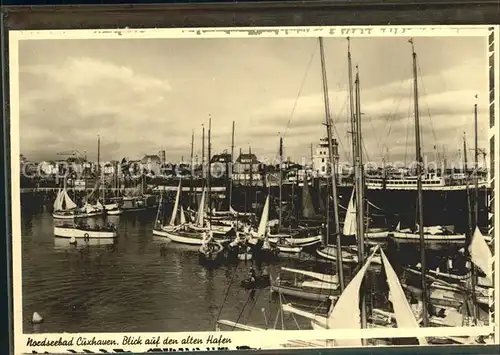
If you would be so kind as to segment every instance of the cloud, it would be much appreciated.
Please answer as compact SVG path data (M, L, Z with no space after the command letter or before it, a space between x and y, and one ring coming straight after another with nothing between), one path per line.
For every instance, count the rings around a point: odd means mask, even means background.
M114 133L123 129L136 131L142 125L154 125L161 122L164 109L163 102L173 89L166 80L136 73L130 68L90 58L71 58L60 65L34 65L20 68L20 96L21 130L24 139L21 139L21 149L26 149L28 155L56 154L53 150L60 143L65 142L66 150L71 149L75 143L80 147L96 147L96 134L101 134L104 140L113 139L110 154L120 153L120 136ZM29 137L31 150L22 144ZM127 142L121 142L125 147Z
M208 116L212 117L212 153L230 149L232 121L236 122L235 151L252 149L257 155L271 159L277 155L280 136L284 136L285 155L298 159L310 156L310 147L326 134L318 46L315 39L290 39L202 40L132 40L26 41L20 48L20 104L21 151L31 159L54 159L57 152L74 149L87 153L91 159L97 155L97 133L101 136L101 159L141 158L142 154L153 154L162 149L167 150L167 159L176 160L189 157L191 133L195 133L195 155L201 156L201 132L203 123L208 132ZM479 146L486 147L486 123L488 119L486 55L480 50L486 45L481 38L420 38L417 45L420 55L421 77L419 81L420 112L425 150L432 153L434 145L449 152L458 150L461 145L463 131L472 132L472 112L475 94L479 94ZM353 39L353 57L360 70L363 138L369 158L379 160L383 155L399 158L413 154L413 112L411 59L406 39ZM331 115L334 121L334 135L339 139L341 158L349 158L350 152L346 52L346 39L328 39L325 44Z
M458 151L462 144L463 132L468 131L468 141L473 139L473 106L477 101L479 109L479 145L484 147L487 141L486 129L488 101L485 92L484 78L474 74L485 65L480 59L425 76L419 77L419 105L421 129L424 143L424 152L432 153L435 146L438 150ZM414 152L414 121L413 80L409 77L377 87L371 87L365 90L361 89L361 103L363 138L366 149L372 158L379 159L389 151L393 158L403 158ZM292 97L278 99L267 106L256 109L253 113L253 123L246 133L250 136L276 140L277 133L281 131L286 136L285 142L291 152L307 151L312 137L326 136L324 123L325 112L323 96L320 91L297 99ZM347 137L350 129L347 88L329 91L331 114L334 120L336 135L341 142L340 150L344 159L350 156L350 141ZM289 115L293 106L297 105L293 116ZM479 93L479 99L474 98Z

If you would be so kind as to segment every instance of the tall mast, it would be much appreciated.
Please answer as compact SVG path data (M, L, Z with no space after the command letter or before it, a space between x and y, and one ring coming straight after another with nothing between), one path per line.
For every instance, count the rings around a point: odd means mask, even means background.
M475 227L472 220L470 192L469 187L469 180L470 176L467 170L467 154L464 154L464 167L466 179L467 207L468 205L467 211L468 219L467 238L470 244L473 232ZM471 292L473 320L476 324L478 311L476 306L477 306L475 294L475 276L476 276L474 264L470 261L471 269L471 279L470 277L471 285ZM467 150L465 132L464 131L463 145L463 149L465 153ZM473 202L475 202L475 208L477 205L477 200ZM476 187L476 195L477 193L477 185ZM477 223L477 219L473 222Z
M202 157L201 161L202 165L202 176L203 186L205 186L205 128L203 123L202 126Z
M233 182L232 178L234 159L234 147L235 127L235 121L233 121L232 124L232 130L231 151L231 159L230 166L227 172L226 173L230 175L228 175L230 179L229 194L229 208L231 211L232 203L232 196Z
M208 168L207 183L208 195L209 221L211 224L211 210L212 206L211 185L211 115L209 115L208 139Z
M474 168L475 174L475 186L474 209L474 225L477 226L478 224L478 201L479 197L478 194L479 188L478 184L479 180L478 151L478 113L477 102L474 106L474 132L475 144L474 148L475 170ZM477 100L477 94L476 97Z
M192 132L191 146L190 159L190 172L191 170L190 177L190 196L191 194L190 200L192 201L194 194L193 178L194 174L194 130Z
M350 49L350 37L347 38L348 44L348 78L349 98L351 130L352 151L353 167L354 167L356 163L356 151L357 153L356 144L357 137L356 132L356 111L357 107L355 107L354 100L354 94L352 72L352 61Z
M320 36L319 40L321 59L322 78L325 113L325 119L327 131L327 135L329 150L330 171L332 188L334 212L334 233L336 237L336 243L337 251L336 249L338 263L337 264L337 270L341 292L344 290L344 283L342 261L340 233L338 206L338 201L336 181L336 175L335 164L332 141L333 141L331 126L331 122L329 102L327 78L323 40Z
M283 176L282 172L283 158L283 139L284 138L280 137L279 156L279 172L280 176L279 177L279 227L281 230L282 222L282 192Z
M248 153L249 155L250 163L250 167L249 184L251 186L253 186L253 161L252 156L251 147L249 147Z
M356 127L356 140L355 169L356 191L357 217L357 229L358 251L358 255L360 266L364 263L365 252L364 251L364 234L365 226L364 221L365 217L364 210L364 197L363 174L362 149L361 119L360 96L360 87L359 74L357 71L355 84L356 88L356 121L355 119ZM365 292L361 292L361 314L362 328L367 328L366 309L366 301L365 303L366 296Z
M425 249L424 229L423 212L422 174L423 162L421 152L420 132L418 95L417 66L417 55L414 49L414 44L412 39L409 40L412 46L413 68L414 94L414 106L415 128L416 159L417 163L417 195L418 217L420 242L421 262L421 277L423 312L423 326L428 327L428 314L426 274Z

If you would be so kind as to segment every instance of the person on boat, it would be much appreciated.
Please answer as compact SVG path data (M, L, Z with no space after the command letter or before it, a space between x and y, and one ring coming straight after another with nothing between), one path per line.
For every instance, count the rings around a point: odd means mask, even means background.
M204 232L202 234L201 246L201 250L204 252L208 251L209 238L208 233Z
M235 222L231 222L231 226L230 230L226 233L226 236L230 238L235 238L237 233L236 230L234 223Z

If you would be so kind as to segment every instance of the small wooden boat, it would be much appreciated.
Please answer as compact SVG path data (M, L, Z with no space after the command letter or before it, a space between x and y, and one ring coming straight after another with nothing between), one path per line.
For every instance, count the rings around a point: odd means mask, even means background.
M319 273L305 270L282 267L280 272L280 276L273 280L271 280L271 291L290 296L309 300L325 302L333 296L337 296L339 294L338 289L339 288L337 276ZM294 274L293 280L283 279L281 276L283 272L288 272Z
M342 248L342 260L343 264L358 264L358 260L357 247L355 246L347 246ZM327 246L316 251L319 256L325 259L333 261L337 261L337 251L336 247L332 246ZM374 255L370 265L382 265L382 260L379 255Z
M215 262L220 261L223 255L222 251L223 251L224 247L219 243L214 241L210 241L210 242L202 244L199 249L199 258L200 262Z
M301 237L284 234L277 234L273 235L271 234L268 239L270 244L279 244L277 243L281 241L281 242L285 241L297 246L306 245L311 245L311 243L317 243L321 242L322 237L319 235L310 236L306 237Z
M105 227L97 226L94 227L88 226L65 224L66 225L54 226L54 235L58 237L65 238L81 238L85 240L93 239L106 238L116 238L118 235L118 233L115 226L103 226Z
M424 227L424 237L425 241L432 242L451 244L465 244L465 234L458 234L452 233L448 231L444 228L440 226L434 226L430 227ZM419 230L413 231L410 229L399 230L399 224L395 231L393 231L390 235L391 238L399 242L416 243L420 243L420 235L418 231Z
M54 211L52 215L56 219L63 219L86 218L95 216L99 216L103 214L103 209L96 206L91 206L90 204L86 203L84 207L80 208L75 203L70 197L67 192L66 188L61 189L59 192L53 205Z

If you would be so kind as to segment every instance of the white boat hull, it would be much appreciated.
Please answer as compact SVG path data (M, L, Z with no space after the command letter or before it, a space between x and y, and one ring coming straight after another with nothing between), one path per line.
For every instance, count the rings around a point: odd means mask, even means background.
M194 245L202 245L202 234L185 235L180 234L172 231L161 231L162 235L168 238L174 242L183 244Z
M88 212L84 212L73 214L61 214L56 211L52 214L53 218L58 219L65 219L84 218L99 216L103 214L103 212L102 211Z
M389 235L389 231L387 230L381 230L379 231L369 231L366 233L365 234L365 238L368 239L380 239L387 238Z
M282 235L277 236L273 236L271 235L268 239L270 244L276 244L278 243L280 239L284 239L287 243L294 244L292 245L297 246L310 245L310 243L319 242L321 242L322 237L320 236L315 236L299 238L294 238L290 236L280 236Z
M67 238L78 238L89 239L112 238L117 238L117 231L96 231L94 230L90 231L78 228L64 227L54 226L54 235L58 237Z
M301 252L302 251L302 247L294 246L296 247L286 246L277 246L278 249L280 253L291 254L297 254Z
M123 213L123 210L119 209L114 209L116 210L107 210L107 214L110 215L119 215Z
M326 247L316 250L317 254L321 257L328 260L337 261L337 256L336 247ZM358 256L356 252L346 250L342 250L342 262L346 264L358 264ZM375 255L372 260L372 264L382 265L381 256Z

